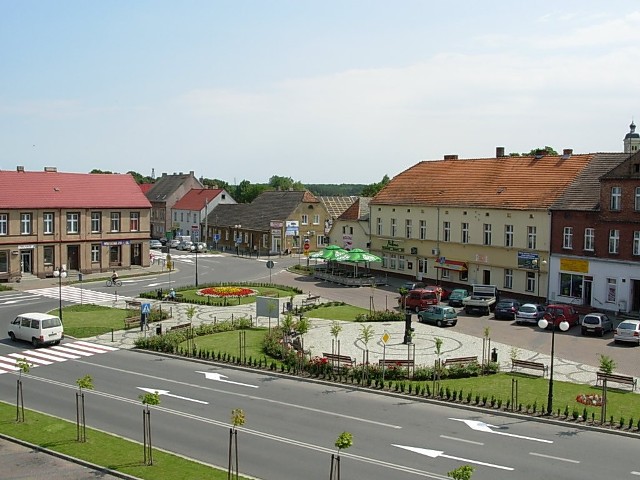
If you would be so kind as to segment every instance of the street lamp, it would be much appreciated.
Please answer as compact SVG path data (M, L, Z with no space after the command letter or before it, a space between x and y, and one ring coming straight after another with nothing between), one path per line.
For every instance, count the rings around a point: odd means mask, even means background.
M62 293L61 289L62 285L62 278L67 277L66 265L62 265L54 270L53 273L54 277L58 277L59 289L59 316L61 323L63 319L62 308Z
M198 255L199 245L197 242L196 244L191 246L191 250L196 252L195 253L195 286L198 287Z
M551 354L549 374L548 401L547 399L547 415L551 415L553 410L553 382L554 360L555 337L556 323L562 332L569 330L569 323L564 319L564 315L556 316L555 312L550 312L551 322L545 318L539 319L538 325L540 328L545 329L551 324L552 339L551 342Z

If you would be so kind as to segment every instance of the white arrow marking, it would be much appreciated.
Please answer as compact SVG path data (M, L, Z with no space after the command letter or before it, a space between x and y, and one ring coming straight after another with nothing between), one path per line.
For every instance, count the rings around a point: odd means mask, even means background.
M174 395L175 394L170 394L168 390L163 390L155 389L151 388L137 387L139 389L149 393L156 393L166 396L189 401L202 404L207 404L210 402L203 401L182 396Z
M28 298L24 298L22 299L15 300L11 300L3 302L1 303L5 304L12 304L17 303L23 301L29 300Z
M170 281L166 281L168 282L161 282L149 284L146 286L150 287L153 287L170 283L174 283Z
M492 428L500 428L495 426L487 424L483 422L472 420L458 419L454 418L450 418L450 420L459 421L464 423L472 429L478 431L517 438L544 443L553 443L553 441L549 440L525 436L492 430Z
M204 374L206 379L211 380L238 385L244 386L252 388L260 388L257 386L243 383L227 380L226 381L227 376L218 373L210 372L196 371L196 373L200 373Z
M513 471L515 468L482 462L478 461L444 454L444 452L440 451L416 447L407 446L392 444L393 446L410 451L433 458L440 457L471 463L475 464L504 470Z

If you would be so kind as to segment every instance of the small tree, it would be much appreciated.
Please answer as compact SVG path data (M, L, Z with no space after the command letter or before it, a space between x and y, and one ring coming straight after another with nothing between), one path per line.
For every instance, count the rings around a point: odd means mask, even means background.
M332 454L331 461L331 467L330 480L340 480L340 454L341 450L345 450L353 445L353 437L351 433L345 431L341 433L335 441L335 445L338 450L336 455Z
M192 305L187 308L185 312L189 323L189 330L187 336L187 356L191 356L195 349L193 331L192 325L193 317L197 314L196 306Z
M612 374L615 369L617 365L615 361L610 357L606 355L600 354L599 357L600 367L600 371L607 374Z
M337 320L333 320L331 326L330 332L333 337L334 337L334 341L332 347L332 353L336 353L339 354L339 342L338 337L343 328L341 324Z
M19 377L17 381L16 404L16 422L24 422L25 419L24 414L24 408L23 393L22 382L21 378L23 373L25 374L29 373L30 369L30 365L26 359L27 358L20 358L16 360L16 368L18 369Z
M455 469L451 471L447 472L447 476L456 480L470 480L474 470L474 468L468 465L464 465Z
M369 356L368 344L374 336L375 332L373 326L369 325L361 325L361 330L359 338L365 345L365 350L363 353L363 367L365 374L363 377L363 382L365 379L365 375L368 379L369 361Z
M238 479L239 475L238 453L237 434L237 427L244 425L246 419L243 410L238 408L239 409L233 409L231 413L232 427L230 430L228 464L228 480L233 478ZM235 463L233 460L234 454L235 452Z
M435 350L434 352L437 356L434 367L433 374L433 388L434 396L436 391L436 382L439 382L440 378L440 374L441 364L440 362L441 350L443 344L443 340L438 337L434 337L435 346Z
M148 392L139 396L139 398L145 406L143 410L143 446L144 450L143 457L145 465L153 465L152 453L151 434L150 411L150 406L154 405L155 406L160 404L160 396L158 391L153 392Z
M401 306L403 310L406 310L406 298L408 294L409 290L405 287L399 287L398 291L401 297Z
M76 394L76 409L77 431L77 442L86 442L86 422L85 409L84 394L83 390L93 390L94 388L92 377L90 375L86 375L76 380L79 390Z

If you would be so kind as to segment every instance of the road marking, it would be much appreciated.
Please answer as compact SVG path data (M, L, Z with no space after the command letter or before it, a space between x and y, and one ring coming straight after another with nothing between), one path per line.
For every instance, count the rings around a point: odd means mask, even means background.
M640 476L640 472L635 471L631 471L633 472L629 472L633 475L637 475Z
M497 431L492 430L492 428L500 428L495 426L487 424L483 422L472 420L461 419L453 418L448 418L451 420L463 422L473 430L505 436L544 443L554 443L550 440L542 439L503 432Z
M196 371L196 373L200 373L204 374L206 379L211 380L232 384L254 388L259 388L258 386L227 380L228 376L213 372Z
M440 438L452 440L471 444L482 446L484 445L484 442L478 442L460 438L447 436L445 435L440 435Z
M24 359L29 363L29 367L35 364L47 365L51 365L53 362L34 357L28 354L25 354L25 351L20 353L9 353L8 356L16 359L17 360Z
M410 451L433 458L441 457L475 464L503 470L511 471L515 468L492 464L471 459L469 459L448 455L441 451L434 450L417 447L406 446L393 444L391 445L393 446Z
M579 464L580 462L581 461L559 457L536 453L534 452L529 452L530 455L545 458L562 461L570 463Z
M130 297L103 292L96 291L66 285L61 287L51 287L24 291L31 294L49 298L60 299L63 301L74 303L93 303L97 304L104 303L112 303L117 300L132 300L132 297Z
M187 397L171 394L169 390L165 390L155 389L151 388L137 387L139 389L149 393L156 393L159 395L176 398L202 404L208 405L208 402L195 399Z

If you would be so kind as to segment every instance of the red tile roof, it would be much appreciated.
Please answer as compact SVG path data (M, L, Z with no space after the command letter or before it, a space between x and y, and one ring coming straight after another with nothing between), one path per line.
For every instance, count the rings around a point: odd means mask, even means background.
M154 184L152 183L141 183L143 184L139 184L139 186L142 192L146 195L147 192L152 188Z
M192 189L173 205L172 209L177 210L182 210L199 211L204 208L205 204L211 201L219 195L222 191L222 189Z
M396 205L431 205L458 206L513 209L537 209L550 207L566 188L597 154L577 154L568 156L544 156L538 159L532 156L477 159L451 159L435 161L423 161L397 175L372 199L371 204Z
M51 172L9 171L0 171L0 209L81 208L151 208L151 205L138 185L130 174L94 174Z

